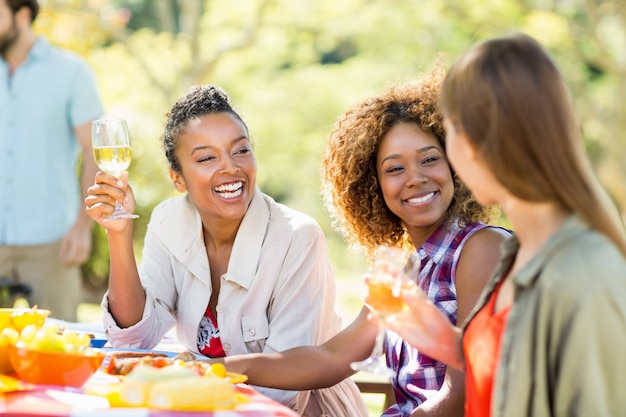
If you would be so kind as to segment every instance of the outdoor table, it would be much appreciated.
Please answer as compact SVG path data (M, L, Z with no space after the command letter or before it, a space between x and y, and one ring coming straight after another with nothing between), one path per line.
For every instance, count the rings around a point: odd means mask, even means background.
M0 415L8 417L128 417L298 417L298 414L281 404L259 393L252 388L244 384L237 384L236 387L239 391L248 395L250 400L248 403L238 405L233 409L208 412L187 412L155 410L144 408L110 408L107 400L101 397L83 394L81 389L46 386L35 386L34 390L9 393L0 396Z
M232 409L207 412L188 412L159 410L137 407L130 408L110 407L108 401L103 397L85 394L83 388L76 388L56 386L34 385L32 390L11 392L0 395L0 416L13 417L159 417L299 417L296 412L260 393L248 385L241 383L235 385L236 389L247 396L250 401L236 406ZM105 336L100 323L73 323L50 319L70 329L80 332L89 332L97 338ZM164 337L161 342L153 351L180 352L185 349L176 339L172 332ZM85 385L111 378L104 371L98 370Z

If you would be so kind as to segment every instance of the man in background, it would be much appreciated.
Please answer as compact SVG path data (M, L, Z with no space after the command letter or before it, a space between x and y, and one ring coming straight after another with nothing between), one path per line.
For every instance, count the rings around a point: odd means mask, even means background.
M80 266L89 257L92 245L91 222L83 208L84 196L95 175L97 168L93 159L91 141L91 121L102 114L102 106L93 74L87 63L75 54L53 46L45 39L34 34L31 27L40 9L37 0L0 0L0 277L8 277L16 283L31 286L30 304L51 310L51 317L76 322L78 305L81 301L81 284Z

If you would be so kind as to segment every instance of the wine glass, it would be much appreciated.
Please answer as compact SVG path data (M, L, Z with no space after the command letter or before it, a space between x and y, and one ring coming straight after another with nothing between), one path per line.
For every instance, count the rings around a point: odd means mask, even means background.
M95 162L102 171L119 178L122 173L129 167L132 157L132 151L129 133L125 119L114 119L106 118L92 121L92 143ZM139 217L139 215L128 213L125 209L119 199L116 203L114 212L103 220L131 219Z
M419 255L414 251L409 251L380 245L375 252L372 270L366 274L368 289L368 304L379 319L379 327L373 350L368 358L362 361L351 363L351 369L358 371L364 371L392 378L395 372L388 367L382 357L385 332L384 322L393 320L396 314L408 308L402 298L402 291L417 287L417 275L419 271L420 263Z

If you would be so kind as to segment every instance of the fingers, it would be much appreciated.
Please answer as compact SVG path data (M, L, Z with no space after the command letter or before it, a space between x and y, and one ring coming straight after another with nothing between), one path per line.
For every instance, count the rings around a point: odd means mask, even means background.
M425 293L420 289L410 289L412 290L403 291L402 294L403 299L408 305L413 307L417 307L428 299Z
M373 273L367 272L362 275L362 279L365 285L361 298L365 304L368 304L369 294L368 288L369 284L373 277Z
M90 218L98 223L106 229L108 233L123 231L128 229L132 223L125 219L120 219L111 221L110 216L116 211L116 206L121 206L128 212L134 212L136 203L132 189L128 183L128 172L123 172L119 178L110 175L100 171L95 175L95 182L87 191L87 195L84 200L86 213Z
M366 306L368 309L367 320L374 323L378 324L379 321L378 316L372 308L371 306L367 305Z
M128 172L124 171L119 178L101 171L97 171L95 178L95 184L108 184L115 187L119 188L123 188L127 185L128 181Z
M98 221L107 217L114 211L117 199L113 195L118 195L117 191L105 190L102 185L97 185L90 187L87 197L85 199L85 210L88 216L93 220ZM122 191L121 198L123 199L125 195ZM107 194L103 193L106 191L110 192Z
M92 219L97 220L97 215L95 218L92 214L99 214L101 211L111 213L114 209L117 201L125 203L128 198L132 199L134 205L134 199L132 191L128 183L128 172L123 172L119 179L100 170L95 177L95 182L87 191L87 196L85 199L86 210Z

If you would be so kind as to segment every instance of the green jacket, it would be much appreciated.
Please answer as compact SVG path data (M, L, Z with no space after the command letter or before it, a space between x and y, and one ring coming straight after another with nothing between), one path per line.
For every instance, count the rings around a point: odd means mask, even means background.
M515 276L515 300L510 312L502 342L499 366L496 372L492 402L492 416L505 417L579 416L588 417L611 416L626 416L626 260L613 244L603 235L591 229L578 217L572 215L546 243L540 253ZM518 240L513 236L503 244L504 255L501 262L468 321L486 303L496 284L512 264L518 249Z

